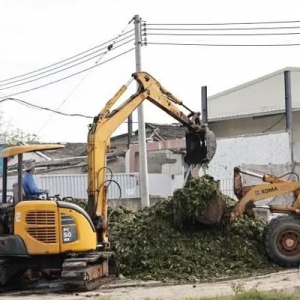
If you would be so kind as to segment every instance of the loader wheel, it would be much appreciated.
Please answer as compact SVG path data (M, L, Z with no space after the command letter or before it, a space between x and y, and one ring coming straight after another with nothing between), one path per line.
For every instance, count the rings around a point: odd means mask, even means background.
M270 221L266 227L263 234L263 241L266 252L270 259L275 263L283 267L298 267L300 264L300 220L294 217L288 216L279 216Z

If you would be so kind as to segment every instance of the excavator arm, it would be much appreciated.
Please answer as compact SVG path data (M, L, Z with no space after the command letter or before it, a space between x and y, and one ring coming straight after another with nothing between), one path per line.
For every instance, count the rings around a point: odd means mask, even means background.
M186 107L183 103L168 91L156 80L150 74L143 72L137 72L131 75L133 77L128 84L124 85L105 106L90 126L88 137L87 155L88 157L88 203L87 212L91 217L97 229L98 235L98 239L103 245L108 244L107 235L107 184L110 180L106 181L106 153L109 148L110 142L110 138L113 133L144 100L148 100L171 116L187 128L186 137L186 151L185 162L189 165L198 165L208 164L214 156L216 149L216 139L214 133L208 129L207 124L202 124L200 118L200 113L194 112ZM134 79L138 84L137 92L117 108L111 111L112 107L127 89L128 85ZM182 106L189 111L189 115L185 115L176 105Z
M292 193L294 194L294 201L292 206L275 205L271 205L267 207L273 212L284 213L300 213L300 182L298 181L292 182L275 176L271 174L255 172L238 167L234 168L234 193L238 200L238 201L231 211L231 216L230 221L232 222L239 216L245 213L251 211L255 207L254 202L265 199L272 198L282 195ZM245 174L253 177L260 178L266 184L260 184L248 186L243 186L241 178L241 174Z

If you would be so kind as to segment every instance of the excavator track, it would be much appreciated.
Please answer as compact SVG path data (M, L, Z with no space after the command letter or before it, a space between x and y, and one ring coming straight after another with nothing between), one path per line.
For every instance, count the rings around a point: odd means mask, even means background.
M22 267L22 263L12 263L10 259L0 259L0 294L3 293L24 288L24 285L21 279L22 275L26 269L26 268Z
M78 257L69 258L65 260L62 266L62 280L65 291L75 291L79 292L90 291L95 289L104 284L106 284L112 281L116 278L117 274L117 270L115 266L114 257L114 252L92 252L94 253L85 254Z

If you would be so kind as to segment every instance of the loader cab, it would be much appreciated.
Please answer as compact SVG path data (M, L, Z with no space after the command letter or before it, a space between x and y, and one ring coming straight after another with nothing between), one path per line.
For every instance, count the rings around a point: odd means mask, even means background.
M25 194L23 188L22 182L23 168L23 155L26 153L41 151L46 151L60 149L66 146L59 144L34 144L32 145L25 145L9 147L2 150L1 155L3 162L2 188L2 205L6 206L10 203L9 200L8 190L12 189L13 193L13 203L10 204L16 205L19 202L24 200L24 196ZM13 186L8 186L8 160L14 157L18 157L17 164L17 181L13 182Z

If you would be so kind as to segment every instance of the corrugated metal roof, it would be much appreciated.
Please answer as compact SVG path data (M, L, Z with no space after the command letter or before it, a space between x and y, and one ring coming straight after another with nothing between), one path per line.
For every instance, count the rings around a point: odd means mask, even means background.
M300 67L287 67L282 69L281 69L263 76L259 77L255 79L242 84L226 90L219 93L213 95L209 97L208 98L209 101L214 100L229 93L233 92L246 87L253 85L257 83L268 79L278 75L287 71L300 72Z
M267 116L281 114L285 113L284 102L284 92L283 73L286 71L291 71L297 74L296 79L299 83L299 78L300 68L294 67L287 67L266 75L224 91L220 93L208 97L209 122L213 122L237 119L246 118L250 118L258 116ZM292 87L292 98L297 101L293 101L293 111L299 111L300 107L299 97L299 93L297 89ZM281 78L277 76L282 76L282 80L274 78ZM265 86L264 81L268 80ZM275 84L275 90L270 84L274 86Z
M262 112L258 112L246 114L232 115L226 115L213 118L209 118L209 122L213 122L229 120L245 118L259 117L275 115L284 114L285 112L286 111L282 109L278 109L276 110L266 110ZM293 108L293 112L298 111L300 111L300 106L299 108L298 106Z

